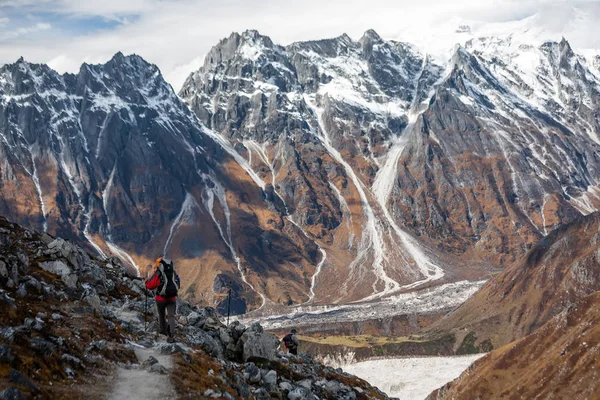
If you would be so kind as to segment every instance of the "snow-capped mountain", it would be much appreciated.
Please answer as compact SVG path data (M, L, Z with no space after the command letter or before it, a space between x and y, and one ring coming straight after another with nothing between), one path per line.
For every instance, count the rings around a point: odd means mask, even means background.
M135 56L117 55L105 65L83 65L78 75L59 75L47 67L19 61L1 69L0 140L1 182L0 212L21 223L87 243L100 254L117 255L133 266L142 266L164 253L181 265L188 295L197 301L218 304L232 279L237 312L274 303L315 305L380 299L411 289L486 276L486 268L512 262L552 229L600 207L600 149L598 133L599 60L575 53L567 41L528 45L509 37L478 37L456 47L450 60L442 63L410 44L383 39L370 30L357 42L347 36L282 46L253 30L225 38L209 52L202 68L190 75L177 98L156 67Z
M504 265L515 260L549 231L579 214L592 212L599 204L598 72L593 61L575 53L566 40L534 46L517 45L508 38L478 38L457 47L449 61L441 65L409 44L384 40L370 30L357 42L345 35L332 39L279 46L254 30L224 38L208 55L202 68L189 76L180 94L204 123L230 140L284 203L289 218L297 222L318 245L325 256L317 269L316 290L320 283L336 289L315 298L327 302L380 297L406 288L415 282L439 281L445 276L465 273L456 269L456 262L439 253Z
M262 188L263 184L247 165L221 138L203 126L163 79L157 67L136 56L126 57L119 53L105 65L83 65L77 75L60 75L44 65L30 64L22 60L0 69L0 178L0 213L36 229L62 235L95 250L99 255L116 256L143 274L154 258L164 255L176 259L188 297L202 296L199 301L217 304L224 298L229 282L233 281L235 311L243 313L249 306L260 307L266 297L258 285L285 285L287 291L263 290L271 300L283 302L306 299L310 276L319 257L316 246L304 238L298 228L285 228L279 213Z

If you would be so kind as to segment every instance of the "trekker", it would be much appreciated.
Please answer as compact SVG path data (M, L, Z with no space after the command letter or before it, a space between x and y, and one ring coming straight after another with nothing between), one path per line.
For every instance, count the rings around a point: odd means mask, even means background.
M150 279L145 282L146 288L150 290L156 289L156 293L155 298L157 306L159 318L159 333L168 336L167 342L174 343L175 324L176 302L178 292L180 285L180 279L175 270L172 261L161 257L157 259L155 264L156 270ZM168 312L168 327L166 323L165 312Z
M298 350L299 342L296 336L297 332L295 328L293 328L290 333L289 333L283 337L282 341L284 345L290 354L297 355Z

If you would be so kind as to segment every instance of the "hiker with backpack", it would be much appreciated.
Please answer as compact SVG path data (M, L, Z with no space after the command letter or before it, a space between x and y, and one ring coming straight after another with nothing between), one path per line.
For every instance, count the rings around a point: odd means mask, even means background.
M295 328L290 330L292 331L291 332L284 336L282 340L283 344L290 354L297 355L298 350L299 342L296 336L297 332Z
M159 333L168 336L167 342L174 343L176 301L180 284L180 279L175 270L172 261L161 257L157 259L155 264L156 270L150 279L145 282L146 288L150 290L156 290L155 298L157 306L159 318ZM168 327L166 321L166 315L168 312Z

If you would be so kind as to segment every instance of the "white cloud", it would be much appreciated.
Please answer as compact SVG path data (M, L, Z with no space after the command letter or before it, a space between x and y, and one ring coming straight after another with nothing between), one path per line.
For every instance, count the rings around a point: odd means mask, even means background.
M26 13L52 12L70 21L83 17L95 17L127 22L111 29L75 36L66 31L60 35L61 25L52 20L52 33L46 39L31 35L21 37L18 44L3 43L0 47L0 62L12 62L22 55L29 60L37 62L48 62L60 72L78 70L81 62L104 62L119 50L126 54L135 53L158 65L169 82L178 90L186 76L200 65L204 54L222 38L234 31L257 29L279 43L286 44L295 41L337 36L345 32L356 39L366 30L372 27L384 37L393 38L403 37L418 42L430 37L436 31L441 41L445 36L441 29L455 29L454 24L462 20L472 20L478 25L519 20L540 12L546 15L540 24L545 24L549 36L558 39L564 34L575 47L600 48L600 34L597 22L600 18L600 5L597 1L503 0L468 0L464 1L418 0L310 0L283 3L277 0L222 0L218 2L203 0L106 0L102 1L58 0L40 1L26 0L12 0L13 11L19 7ZM571 14L565 19L565 12L573 6L581 7L588 15L581 20L581 15Z
M7 29L8 21L6 24L2 24L0 20L0 27L2 27L6 30L0 32L0 42L7 40L13 40L26 35L34 33L51 29L51 24L42 22L13 29Z

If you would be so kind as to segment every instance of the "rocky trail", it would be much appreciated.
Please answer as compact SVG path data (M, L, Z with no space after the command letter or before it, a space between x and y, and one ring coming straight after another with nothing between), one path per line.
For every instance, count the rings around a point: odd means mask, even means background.
M329 399L387 399L386 395L366 382L341 370L322 365L307 355L292 356L278 351L279 339L266 331L256 322L247 327L237 320L225 326L213 308L195 306L178 298L175 343L167 343L154 336L156 325L151 315L153 302L149 301L146 308L142 279L129 275L118 259L100 260L92 257L81 248L66 240L27 230L0 217L0 344L0 399L12 398L91 400L98 399L184 399L188 398L261 399L279 398L292 400Z
M109 398L111 400L128 399L137 400L137 399L144 400L176 399L177 395L170 378L173 368L173 360L171 354L164 354L160 352L160 347L154 346L147 348L138 344L133 348L138 361L138 365L134 367L119 367L117 370L114 388ZM149 341L146 345L153 345Z

